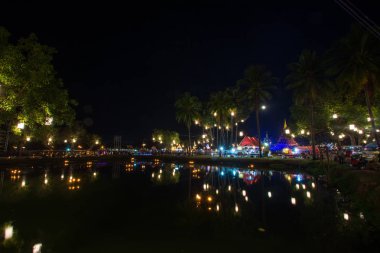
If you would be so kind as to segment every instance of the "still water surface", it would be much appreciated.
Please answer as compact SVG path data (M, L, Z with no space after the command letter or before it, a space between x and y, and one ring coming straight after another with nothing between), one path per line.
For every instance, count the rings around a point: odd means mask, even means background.
M66 161L60 165L0 168L0 225L12 224L15 232L12 241L5 243L1 237L0 252L32 252L33 244L42 243L42 252L244 252L248 251L269 252L362 252L365 246L351 226L356 227L365 221L362 213L352 213L339 203L339 194L326 188L321 182L308 175L250 168L240 168L209 166L191 163L186 164L163 163L158 160L148 162L133 160L109 163L90 161L83 163L73 163Z

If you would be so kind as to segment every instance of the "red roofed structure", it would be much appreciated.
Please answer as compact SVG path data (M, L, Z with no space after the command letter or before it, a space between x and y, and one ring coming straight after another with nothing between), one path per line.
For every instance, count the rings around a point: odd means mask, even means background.
M239 145L239 146L244 147L258 147L259 145L258 140L254 137L245 136L241 141Z

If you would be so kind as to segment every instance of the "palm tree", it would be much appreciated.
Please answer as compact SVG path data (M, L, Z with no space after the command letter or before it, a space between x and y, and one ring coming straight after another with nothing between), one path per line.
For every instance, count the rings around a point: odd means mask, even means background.
M179 123L181 123L185 124L188 130L189 146L189 153L191 150L191 126L194 120L199 118L201 109L201 103L197 97L193 96L192 97L190 93L185 93L175 102L176 114L176 118Z
M272 73L265 68L267 67L260 65L253 65L248 67L245 71L245 77L238 81L238 85L242 88L245 98L247 102L250 106L256 113L256 121L258 137L259 147L259 156L262 157L261 142L261 133L259 117L260 104L270 99L271 96L270 91L271 89L275 88L274 84L276 80L272 75Z
M320 58L318 58L316 52L307 50L304 50L300 55L298 61L289 65L290 73L286 78L286 81L289 82L288 89L293 89L294 91L293 97L294 95L295 104L304 106L309 109L310 117L310 131L313 157L314 161L316 159L315 144L315 113L316 105L318 101L318 95L322 89L325 83L324 77L324 73L322 70L322 66Z
M374 118L372 109L374 93L375 89L378 84L376 81L379 77L380 65L380 50L379 41L357 26L353 26L351 31L347 36L343 38L329 51L327 61L330 65L330 73L336 75L338 83L339 83L343 86L348 86L350 91L355 95L364 94L369 117L371 122L372 133L376 140L378 146L380 146L380 140L376 132L375 118Z

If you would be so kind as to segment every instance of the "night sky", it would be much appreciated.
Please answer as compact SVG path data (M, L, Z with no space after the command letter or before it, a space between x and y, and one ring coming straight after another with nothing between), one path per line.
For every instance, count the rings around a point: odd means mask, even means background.
M246 2L234 1L157 1L153 3L146 1L116 3L111 1L91 2L50 1L50 4L23 3L19 1L9 1L1 4L0 24L8 29L15 39L33 32L37 34L41 42L57 49L54 63L57 71L71 95L79 104L76 109L79 119L85 121L91 132L97 133L110 143L114 135L121 135L124 143L135 144L151 138L151 133L154 128L179 130L183 135L187 132L175 119L174 102L181 93L188 91L206 101L210 93L234 85L243 75L244 69L251 64L265 64L280 81L279 86L262 117L262 134L267 130L274 140L279 134L284 118L289 118L288 108L291 103L291 92L286 90L283 80L287 73L287 64L296 61L301 49L314 49L320 52L329 47L333 41L347 33L355 20L332 0L284 1L251 1ZM357 1L351 1L379 25L379 4L374 1ZM242 129L252 135L256 133L253 115Z

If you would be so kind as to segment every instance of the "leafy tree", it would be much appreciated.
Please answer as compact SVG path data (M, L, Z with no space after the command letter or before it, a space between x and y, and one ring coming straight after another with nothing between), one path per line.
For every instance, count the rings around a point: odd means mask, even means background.
M252 65L245 70L245 74L244 78L238 81L238 84L244 92L246 101L249 106L256 114L256 121L258 137L259 145L259 151L260 157L262 156L261 141L261 133L259 117L260 103L265 102L271 98L270 90L275 88L274 84L276 81L271 72L267 70L265 66L259 65Z
M47 126L50 128L72 122L74 118L74 112L71 106L75 102L69 99L68 92L63 88L63 84L61 80L57 78L52 62L55 50L39 43L36 35L32 34L26 38L22 38L14 45L8 40L9 34L4 28L0 28L0 103L0 122L8 131L11 130L16 134L26 133L37 136L42 132L46 131ZM15 127L19 121L25 123L25 130L23 131Z
M176 145L180 144L180 140L179 133L174 131L164 130L159 129L155 129L153 132L152 137L153 141L159 143L164 146L167 150L171 150L172 145Z
M375 92L379 87L380 53L380 48L379 41L368 33L357 26L353 26L350 33L339 41L336 44L329 52L327 58L330 69L330 73L336 77L340 87L355 96L364 94L365 98L365 102L370 120L372 130L372 134L375 138L378 146L380 143L380 139L376 133L375 116L374 118L373 108Z
M189 142L188 144L189 152L191 152L191 126L195 119L199 119L201 110L201 103L197 97L193 96L189 93L185 93L175 102L176 114L176 118L179 123L181 123L185 124L188 130L188 138Z

